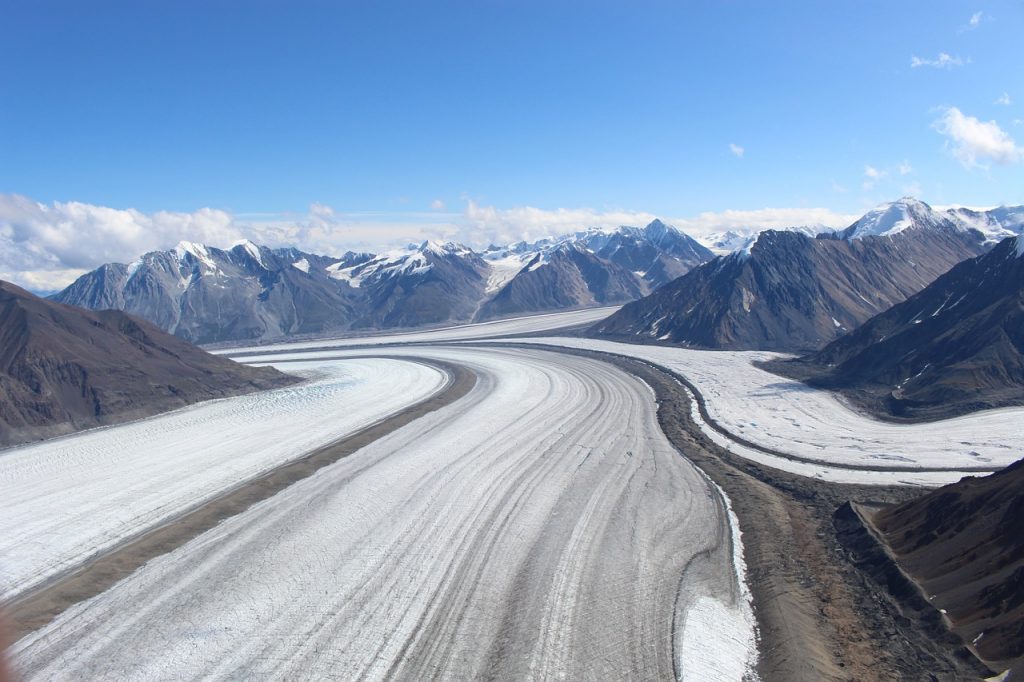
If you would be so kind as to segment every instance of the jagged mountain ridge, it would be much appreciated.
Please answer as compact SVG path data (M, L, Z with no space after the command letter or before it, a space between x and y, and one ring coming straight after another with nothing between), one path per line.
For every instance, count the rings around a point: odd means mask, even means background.
M788 368L813 385L841 390L873 410L900 417L939 418L981 409L1024 404L1024 236L1008 237L984 255L960 263L918 293L869 320L849 334L833 342L816 353L776 366Z
M0 281L0 446L71 432L75 430L146 416L203 400L219 398L292 383L297 380L270 368L252 368L205 352L144 322L120 311L89 311L48 301L8 283Z
M592 328L595 334L633 340L654 340L697 347L738 350L747 349L801 351L817 349L920 290L960 261L983 253L990 245L985 234L947 218L917 200L904 199L881 208L876 214L870 213L842 232L812 238L796 232L764 231L744 249L706 263L644 298L630 304ZM900 216L910 216L903 225Z
M458 244L429 242L377 255L350 252L338 259L289 249L271 249L244 242L226 250L183 242L174 250L148 253L130 265L107 264L83 276L52 299L91 309L120 309L136 314L179 336L196 343L269 338L350 330L395 328L468 321L531 312L626 302L650 292L653 288L713 256L694 240L657 220L644 228L623 227L612 231L591 230L531 244L520 243L479 253Z

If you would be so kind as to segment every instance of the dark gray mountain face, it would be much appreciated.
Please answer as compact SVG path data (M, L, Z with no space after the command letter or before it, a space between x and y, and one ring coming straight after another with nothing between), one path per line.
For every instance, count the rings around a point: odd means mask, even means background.
M632 340L653 339L689 346L718 349L796 351L818 348L921 289L960 260L980 254L986 249L981 233L963 229L922 229L906 229L887 236L866 236L844 239L822 234L816 240L795 232L766 231L747 249L704 264L640 300L627 305L592 329L595 334Z
M942 418L980 409L1024 404L1024 237L1008 237L985 255L961 262L923 290L864 323L854 331L806 357L771 366L817 386L840 390L877 413L908 418Z
M52 299L90 309L121 309L145 318L172 333L195 343L280 337L298 334L314 334L347 329L407 326L469 319L482 295L487 267L480 258L454 246L426 243L408 253L393 256L347 253L340 259L314 255L291 249L270 249L243 242L228 251L184 242L173 251L149 253L131 265L109 264L85 275Z
M40 299L11 284L0 282L0 445L4 446L150 415L200 401L287 385L299 380L269 368L252 368L205 352L142 321L117 310L89 311Z
M677 229L656 220L643 228L623 226L613 231L591 230L575 233L559 239L545 239L531 244L517 243L505 248L494 247L484 254L492 266L492 278L503 270L507 273L499 278L500 286L491 283L488 298L481 306L476 319L486 319L525 312L624 303L635 299L714 257L709 250Z
M657 219L643 228L623 227L612 233L596 231L576 234L577 239L597 256L639 276L652 290L684 274L693 268L714 258L714 253L689 236L665 224Z
M569 242L535 255L527 261L522 270L497 292L494 297L484 303L477 315L478 319L487 319L512 314L526 310L539 311L619 303L636 299L645 292L642 282L631 272L612 262L603 260L577 243Z
M339 259L313 255L292 249L270 249L246 243L224 250L184 242L172 251L149 253L130 265L109 264L85 275L52 299L91 309L120 309L136 314L193 343L274 338L352 330L398 328L486 319L500 316L630 301L649 292L651 288L712 257L706 249L673 228L656 221L644 228L623 227L613 232L592 231L489 250L482 255L457 244L431 242L380 255L348 253Z

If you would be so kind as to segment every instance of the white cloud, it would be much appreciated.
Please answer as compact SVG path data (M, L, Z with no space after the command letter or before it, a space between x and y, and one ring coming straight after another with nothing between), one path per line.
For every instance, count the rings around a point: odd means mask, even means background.
M615 227L621 225L645 225L657 216L646 212L612 211L602 212L587 208L546 210L530 207L503 209L479 205L470 200L464 216L468 223L464 239L467 243L510 242L519 239L533 240L593 227ZM765 208L752 210L726 210L718 212L705 212L692 217L659 216L663 220L692 235L699 236L734 229L758 228L762 229L810 226L844 227L855 221L858 216L838 213L824 208Z
M862 184L862 188L865 190L870 190L881 180L888 176L888 172L884 170L881 170L869 165L865 165L864 170L864 175L865 179Z
M983 12L979 11L971 15L968 21L958 29L958 33L961 33L973 30L979 27L983 19L984 19Z
M917 56L912 56L910 64L912 68L917 68L925 66L941 69L950 69L956 66L962 66L964 62L959 56L952 56L941 51L938 56L934 59L921 58Z
M909 161L905 160L899 164L898 169L900 175L907 175L913 172L913 168Z
M744 147L737 145L734 143L730 143L729 146L730 152L738 158L743 158L745 151Z
M338 255L347 250L378 251L430 239L456 240L477 248L496 243L530 240L596 227L648 224L656 215L642 211L557 208L548 210L527 206L504 209L481 205L469 199L460 215L434 211L391 213L345 213L316 202L303 214L237 216L209 207L190 213L162 212L147 214L131 209L117 209L78 202L43 204L18 195L0 194L0 278L36 290L61 289L82 273L107 262L129 263L147 251L169 249L183 239L225 248L244 238L272 247L292 246L315 253ZM838 227L850 224L856 218L821 208L768 208L703 213L689 218L660 217L694 236L738 228L778 228L802 225L822 225Z
M983 161L990 160L998 164L1007 164L1021 162L1024 158L1024 147L1019 146L1012 137L1000 128L996 121L983 122L977 118L965 115L956 107L944 108L942 116L933 123L933 128L947 138L947 145L955 156L965 168L971 169L984 166Z
M589 208L568 209L564 208L548 210L527 206L501 209L491 206L483 206L470 199L461 218L462 227L460 240L469 244L508 243L520 240L531 241L550 236L564 234L593 227L615 227L621 225L644 225L657 218L653 213L619 210L600 211Z
M446 209L446 205L444 201L438 198L431 201L430 206L431 210L439 211L443 211Z
M995 104L1006 106L1010 106L1012 104L1012 100L1007 92L1003 92L1002 95L995 100L994 103Z
M846 227L860 216L840 213L824 208L764 208L751 210L728 210L717 212L706 212L692 218L671 219L667 221L691 235L701 235L745 228L768 229L778 229L799 226L821 226L833 228Z

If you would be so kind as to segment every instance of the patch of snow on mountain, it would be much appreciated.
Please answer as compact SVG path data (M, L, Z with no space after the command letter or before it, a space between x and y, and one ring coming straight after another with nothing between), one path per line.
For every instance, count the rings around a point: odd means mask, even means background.
M143 265L144 260L141 258L134 261L129 265L127 270L126 275L125 281L131 280L142 265Z
M523 256L519 255L509 255L504 258L494 259L488 259L487 263L490 269L489 270L485 293L488 295L495 293L501 289L522 270L525 264Z
M331 278L346 282L354 288L359 288L364 281L371 280L377 280L398 275L415 275L424 274L432 269L433 265L428 262L424 251L427 247L427 242L421 247L415 247L414 251L404 250L396 250L387 252L355 266L345 267L340 263L329 266L325 270Z
M833 232L832 228L820 225L812 225L810 226L796 226L785 228L742 228L704 235L697 238L699 242L708 248L716 255L724 255L748 248L760 234L768 229L795 232L814 238L819 234Z
M295 268L303 272L308 274L309 270L309 263L307 259L304 258L291 264Z
M190 255L210 269L215 271L218 269L215 261L210 254L207 247L205 245L183 240L175 247L175 253L179 261L183 261L186 257L186 255Z
M984 235L987 243L994 243L1011 236L1024 232L1024 206L1007 207L1003 206L988 210L976 210L964 207L956 207L948 209L946 213L952 220L967 228L977 230Z
M896 201L882 205L868 212L844 232L844 238L852 240L872 236L893 236L909 228L948 229L966 230L967 226L963 222L952 219L948 216L934 210L928 204L911 197L904 197Z
M265 267L259 247L249 240L245 239L235 243L232 247L233 248L241 246L245 252L249 254L256 262Z

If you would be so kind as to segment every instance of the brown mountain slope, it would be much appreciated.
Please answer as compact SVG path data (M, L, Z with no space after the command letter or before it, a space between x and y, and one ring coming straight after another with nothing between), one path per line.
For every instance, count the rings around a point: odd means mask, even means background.
M915 500L879 511L871 519L903 570L921 586L935 608L942 610L952 629L976 650L980 658L998 668L1005 668L1024 655L1024 459L1000 472L983 478L970 477L931 492Z
M918 229L890 236L872 236L850 241L824 236L814 239L800 233L769 230L761 233L748 249L705 263L647 296L624 307L592 328L592 334L635 342L655 340L683 346L713 349L799 351L818 349L882 311L916 293L961 260L978 255L987 249L979 233Z
M963 261L917 294L871 319L858 328L815 353L793 361L769 363L768 368L805 380L811 385L838 390L876 414L915 419L942 418L977 410L1024 404L1024 237L1009 237L983 256Z
M150 415L203 400L234 395L289 384L298 380L269 368L251 368L205 352L138 319L119 311L93 312L43 300L11 284L0 281L0 446L18 443Z

